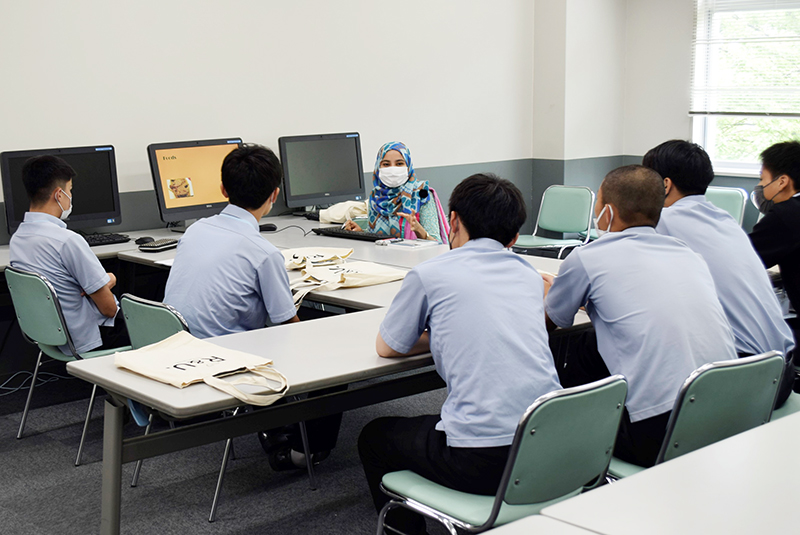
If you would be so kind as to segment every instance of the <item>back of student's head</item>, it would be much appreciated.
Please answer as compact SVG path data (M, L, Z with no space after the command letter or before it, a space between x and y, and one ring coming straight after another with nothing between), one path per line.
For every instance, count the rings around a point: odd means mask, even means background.
M664 178L669 178L682 194L686 195L705 194L707 188L714 178L712 163L706 151L699 145L682 140L669 140L652 149L645 154L642 165L654 170Z
M449 211L457 213L469 235L470 239L491 238L507 246L516 236L527 217L524 199L519 189L512 183L493 174L474 174L460 182L449 196Z
M618 168L607 174L600 188L600 196L603 204L613 204L616 216L631 226L656 226L659 220L661 211L664 205L665 192L662 178L659 174L650 168L638 165L630 165Z
M800 190L800 142L796 141L788 141L775 144L763 151L760 155L763 167L769 171L773 179L783 175L788 175L792 180L794 185L794 189Z
M22 167L22 180L31 205L41 205L47 202L49 198L56 188L64 188L68 182L76 176L74 169L64 160L56 156L45 155L29 158Z
M228 195L230 203L246 209L256 209L263 206L275 189L280 186L282 178L282 168L278 157L268 148L255 144L247 144L234 150L226 156L221 167L222 183Z

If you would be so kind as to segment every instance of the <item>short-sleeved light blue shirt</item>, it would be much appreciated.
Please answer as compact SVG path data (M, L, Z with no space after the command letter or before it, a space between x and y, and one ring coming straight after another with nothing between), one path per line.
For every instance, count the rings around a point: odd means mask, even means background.
M670 206L663 209L656 232L680 239L705 260L715 284L719 300L733 331L737 352L755 354L773 350L781 351L785 354L794 347L793 334L783 318L782 312L768 276L746 233L728 213L705 200L704 195L692 195L680 199Z
M189 227L179 242L175 259L166 285L165 302L175 307L185 318L193 335L202 338L222 335L265 327L268 316L273 323L283 323L296 315L283 255L260 234L257 220L247 211L234 205L229 205L218 215L200 220Z
M12 267L35 272L47 278L55 289L74 346L78 353L87 352L102 345L99 325L114 325L114 318L108 318L101 313L88 295L99 290L111 281L108 274L85 240L78 234L68 229L63 221L51 215L40 212L26 212L22 224L10 239L10 262ZM70 355L67 345L60 347L63 353Z
M560 327L571 326L578 308L585 305L597 334L598 349L611 374L624 374L629 384L627 406L632 423L671 411L682 382L696 369L706 363L736 358L733 336L716 294L712 278L703 259L677 239L657 234L653 227L633 227L620 232L610 233L583 247L574 250L564 261L545 301L545 309L549 318Z
M544 322L542 279L534 268L523 259L507 250L496 240L483 238L469 241L461 247L420 264L407 274L401 289L393 301L380 328L381 337L394 350L403 353L408 352L425 330L429 329L431 352L438 372L447 384L448 395L441 411L441 420L435 428L445 432L449 446L477 448L510 445L518 423L525 410L537 397L560 388Z

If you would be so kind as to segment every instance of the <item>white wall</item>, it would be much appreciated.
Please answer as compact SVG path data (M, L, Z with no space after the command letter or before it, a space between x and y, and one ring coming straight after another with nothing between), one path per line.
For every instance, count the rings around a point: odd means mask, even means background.
M564 124L566 79L566 50L567 2L560 0L535 0L534 43L534 82L532 99L534 103L533 112L533 158L560 160L564 158L565 136Z
M370 170L377 147L387 140L400 139L410 145L416 166L425 167L528 158L532 157L533 4L526 0L411 0L400 3L349 0L241 1L145 1L123 3L88 0L78 2L4 2L0 50L3 79L0 89L0 151L107 143L115 144L121 192L152 189L145 149L148 143L233 136L277 148L278 136L356 130L361 132L365 167Z

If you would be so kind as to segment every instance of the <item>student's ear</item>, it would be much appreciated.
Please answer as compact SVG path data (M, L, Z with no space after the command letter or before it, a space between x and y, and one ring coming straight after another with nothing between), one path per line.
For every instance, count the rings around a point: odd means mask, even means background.
M520 235L519 232L515 235L515 236L511 241L511 242L506 245L506 248L510 248L515 244L518 239Z
M276 187L272 194L270 198L270 202L273 204L276 202L280 191L280 187Z
M224 184L220 183L220 189L223 196L227 199L229 198L229 197L226 190L224 186Z
M665 191L665 196L669 196L671 192L674 185L672 181L669 177L666 177L662 180L664 181Z

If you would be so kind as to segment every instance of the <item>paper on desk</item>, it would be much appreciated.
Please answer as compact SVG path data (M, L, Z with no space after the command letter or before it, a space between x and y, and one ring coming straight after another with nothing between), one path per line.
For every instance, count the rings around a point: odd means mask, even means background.
M170 267L172 267L174 262L174 258L171 259L161 260L155 262L155 264Z

